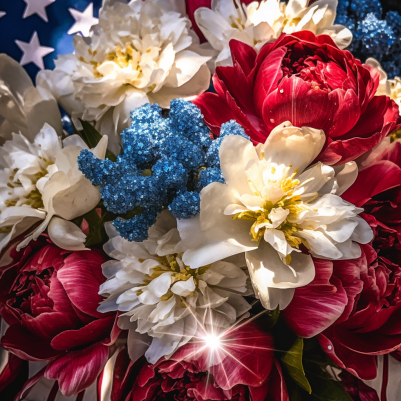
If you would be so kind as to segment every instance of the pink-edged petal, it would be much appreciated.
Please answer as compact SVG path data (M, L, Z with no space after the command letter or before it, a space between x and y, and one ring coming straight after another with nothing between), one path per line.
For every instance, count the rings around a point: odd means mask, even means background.
M6 349L12 352L19 357L26 360L37 361L50 359L60 354L60 351L55 350L50 346L50 342L34 335L30 332L26 330L21 326L16 323L8 328L1 340L1 346Z
M240 325L233 329L228 331L224 336L224 346L226 357L218 364L209 368L208 352L198 352L205 346L201 343L191 343L179 348L176 352L170 359L173 361L194 361L195 359L199 371L210 371L214 378L218 386L224 390L230 390L234 385L241 384L249 386L257 387L266 381L272 368L274 360L274 353L273 338L271 334L263 330L254 322ZM153 370L150 366L145 373L142 368L140 382L144 383L149 380L154 375ZM251 349L257 349L259 352L250 352Z
M93 384L103 369L108 359L109 348L99 343L97 343L82 350L70 352L50 362L46 368L45 377L51 380L58 380L61 392L66 396L70 396L75 395L89 387Z
M78 330L68 330L61 333L52 339L51 346L55 349L65 351L76 347L110 338L111 331L115 319L114 316L110 316L103 319L96 320L84 327Z
M321 332L331 325L341 316L348 301L348 298L340 280L335 277L331 278L333 270L333 265L331 261L318 259L314 259L316 274L315 279L308 285L296 289L293 299L287 308L282 312L287 324L295 334L301 337L311 338Z
M101 266L106 261L100 252L94 251L83 251L76 252L67 257L64 262L64 267L58 271L57 276L64 288L71 302L84 313L97 318L101 318L106 316L96 310L103 299L98 293L100 285L105 281L105 277L103 276Z

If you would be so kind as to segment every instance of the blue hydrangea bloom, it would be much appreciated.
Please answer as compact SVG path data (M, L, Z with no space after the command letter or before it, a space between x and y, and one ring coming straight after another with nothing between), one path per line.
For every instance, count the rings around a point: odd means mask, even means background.
M121 134L122 153L115 162L108 160L98 160L89 150L83 150L78 159L79 168L94 185L99 186L103 202L108 211L120 216L112 222L123 238L133 241L142 241L147 239L149 227L155 223L158 214L167 207L177 219L185 219L195 216L200 210L200 191L212 182L225 183L220 167L219 150L225 135L239 135L249 139L241 126L234 121L230 121L222 125L220 138L213 139L200 111L195 105L182 99L172 100L168 118L163 117L161 108L156 104L152 105L148 104L136 109L131 113L132 125ZM141 211L139 215L126 220L121 216L135 209Z
M358 58L363 62L370 57L376 58L383 66L391 79L397 76L401 76L401 17L399 13L394 11L390 11L384 16L382 6L379 0L338 0L337 16L335 23L343 25L352 31L354 37L352 43L348 49Z

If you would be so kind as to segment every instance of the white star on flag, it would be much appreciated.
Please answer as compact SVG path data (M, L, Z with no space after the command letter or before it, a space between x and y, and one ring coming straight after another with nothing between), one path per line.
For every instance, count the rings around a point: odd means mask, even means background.
M36 13L37 14L45 21L48 22L47 14L45 8L52 3L56 1L57 0L24 0L27 5L23 16L24 19Z
M70 34L81 32L82 36L89 36L90 32L90 28L98 23L98 19L93 16L93 3L90 3L86 9L82 12L71 8L68 9L76 22L73 25L67 33Z
M24 42L17 40L15 42L19 48L23 51L23 55L20 61L21 66L28 64L32 62L36 65L43 70L44 66L43 57L50 53L54 51L54 49L50 47L41 46L39 40L37 32L35 31L29 43Z

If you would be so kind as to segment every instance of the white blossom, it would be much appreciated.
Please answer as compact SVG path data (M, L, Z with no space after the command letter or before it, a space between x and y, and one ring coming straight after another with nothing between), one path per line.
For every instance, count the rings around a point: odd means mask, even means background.
M368 224L357 215L363 211L339 197L356 180L357 168L354 162L335 168L318 163L307 168L320 152L325 141L325 135L323 131L305 127L301 128L293 127L288 121L273 129L265 143L255 148L251 142L239 136L230 136L224 139L220 149L221 168L227 184L213 183L202 189L200 214L191 219L179 221L178 227L183 243L190 248L183 254L183 261L194 268L211 263L218 259L246 252L246 260L256 295L267 309L285 308L291 300L295 288L306 285L313 280L315 273L312 255L320 258L335 259L357 259L361 253L358 243L366 244L372 239L373 234Z
M58 107L57 102L49 92L45 90L40 91L34 87L30 78L23 67L17 62L4 54L0 54L0 144L12 138L12 133L21 133L31 142L46 122L53 127L54 127L58 134L62 134L61 116Z
M250 306L241 295L250 295L247 286L247 276L240 266L230 261L217 260L210 264L194 268L183 263L182 254L188 249L182 244L177 228L176 220L169 211L164 211L159 215L157 223L149 229L149 239L141 243L129 242L120 237L110 224L107 228L110 239L104 248L107 254L116 260L106 262L103 266L103 271L108 280L100 287L100 294L108 296L98 309L102 312L118 310L125 313L120 317L120 327L129 329L128 348L131 359L136 360L145 349L145 355L150 363L155 363L160 357L172 354L176 349L202 333L206 326L213 325L214 330L228 328L249 310ZM245 264L243 255L238 260Z
M195 33L190 29L191 21L179 13L181 9L172 2L157 0L145 1L131 1L128 5L121 2L106 2L99 15L99 24L92 28L92 36L85 38L79 35L74 36L75 53L59 57L54 71L44 71L39 74L38 85L52 92L60 103L73 117L95 122L99 131L110 136L109 144L112 151L119 153L119 133L129 125L130 111L146 103L157 103L164 108L168 108L171 100L181 97L189 97L200 94L208 88L210 83L210 73L205 63L210 60L209 51L203 50Z
M50 238L61 247L72 250L84 249L83 243L86 236L77 228L72 228L73 223L62 221L73 219L86 213L95 207L100 202L100 192L78 169L77 157L82 149L87 149L86 144L76 135L66 138L63 142L54 129L46 123L31 143L22 133L12 135L12 140L7 141L0 149L0 247L2 250L9 241L27 231L29 235L19 244L19 248L24 246L32 239L36 239L46 228L54 216L59 216L51 224L49 231ZM107 138L103 139L93 151L97 157L104 158L107 145ZM35 224L40 222L40 224L31 229Z
M233 39L243 42L253 47L258 51L265 43L274 41L283 33L289 34L307 29L317 35L324 34L330 35L336 44L343 49L351 43L352 33L342 25L333 25L336 16L337 0L320 0L309 5L310 0L290 0L287 4L281 0L263 0L259 2L253 2L246 6L239 0L212 0L211 9L201 7L195 11L195 19L198 26L212 47L219 52L215 62L216 66L232 65L229 42Z

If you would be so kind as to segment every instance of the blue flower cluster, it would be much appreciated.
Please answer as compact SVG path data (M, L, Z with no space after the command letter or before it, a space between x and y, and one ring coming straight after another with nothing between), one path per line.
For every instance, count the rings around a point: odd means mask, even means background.
M352 31L354 38L352 43L348 49L358 58L364 63L368 57L374 57L380 62L391 79L397 76L401 76L401 18L400 14L394 11L389 11L384 17L381 4L379 0L338 0L336 24L340 24L345 26Z
M162 109L156 104L152 105L148 104L136 109L131 113L132 125L121 134L123 153L117 157L116 162L97 159L89 150L83 150L78 159L79 168L94 185L101 186L100 190L104 204L107 210L118 215L122 215L140 207L141 213L128 220L118 217L112 222L121 235L130 241L142 241L148 238L148 228L155 223L157 215L164 209L168 208L177 219L185 219L196 215L200 210L200 198L199 193L204 187L213 182L225 182L220 168L219 149L224 137L230 135L239 135L249 139L240 125L233 120L222 125L220 137L213 140L200 111L195 105L182 99L171 101L169 118L163 118Z

